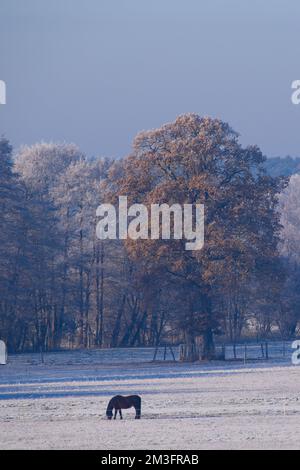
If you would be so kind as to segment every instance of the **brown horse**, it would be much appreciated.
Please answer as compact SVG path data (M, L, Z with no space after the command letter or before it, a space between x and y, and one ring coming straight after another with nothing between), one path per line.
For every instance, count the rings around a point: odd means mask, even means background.
M116 419L118 410L119 411L120 419L123 419L121 409L126 409L134 407L136 411L135 419L140 419L141 415L141 400L140 396L136 395L126 396L117 395L112 398L109 402L107 407L106 414L108 419L111 420L113 415L113 409L115 409L114 415L114 419Z

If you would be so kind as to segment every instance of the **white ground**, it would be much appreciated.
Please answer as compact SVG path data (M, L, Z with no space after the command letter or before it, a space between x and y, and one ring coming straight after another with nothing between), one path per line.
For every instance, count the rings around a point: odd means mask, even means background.
M281 449L300 449L300 366L292 366L288 361L250 364L221 363L188 365L167 363L161 364L95 364L73 363L61 365L52 361L48 364L40 365L23 357L13 360L8 366L0 366L0 449L7 449ZM140 394L142 398L142 420L134 420L134 409L124 411L124 421L107 421L105 415L108 399L115 394Z

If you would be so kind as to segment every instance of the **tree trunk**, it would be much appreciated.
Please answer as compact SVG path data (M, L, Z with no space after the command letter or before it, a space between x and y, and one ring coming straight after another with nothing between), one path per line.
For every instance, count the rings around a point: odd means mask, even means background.
M104 303L104 247L102 242L101 245L101 255L99 251L99 246L96 247L96 305L97 309L96 330L96 345L102 348L103 338L103 325Z
M124 311L126 299L126 294L123 294L122 300L120 306L114 326L113 331L111 338L110 346L111 348L116 347L117 347L118 343L119 336L121 328L121 321Z
M212 329L209 326L204 333L203 336L203 349L201 357L202 359L211 360L215 358L215 348Z
M204 331L202 334L203 341L203 345L201 357L202 360L211 360L215 358L215 349L213 333L213 320L212 303L209 294L206 294L203 300L203 306L205 314L205 326Z
M180 357L180 361L185 362L194 362L198 360L199 360L199 349L196 344L195 337L190 333L186 333L185 336L185 342L182 346L181 344Z

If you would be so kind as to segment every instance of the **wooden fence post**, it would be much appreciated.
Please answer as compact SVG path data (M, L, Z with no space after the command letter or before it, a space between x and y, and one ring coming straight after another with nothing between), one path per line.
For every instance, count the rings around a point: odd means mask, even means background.
M247 357L247 346L248 345L244 344L244 365L246 363Z
M266 359L268 360L269 359L268 348L268 342L266 342L265 345Z
M155 349L154 355L152 361L154 362L156 359L159 346L157 345Z
M176 360L173 350L172 346L169 346L170 351L172 355L174 361L176 361Z
M222 357L225 361L226 359L226 355L225 357L226 352L225 345L223 342L222 347Z

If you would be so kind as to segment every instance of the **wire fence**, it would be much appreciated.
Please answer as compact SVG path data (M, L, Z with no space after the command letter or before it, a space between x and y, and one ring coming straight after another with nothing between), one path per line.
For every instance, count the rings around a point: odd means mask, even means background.
M151 347L143 348L119 348L109 349L69 350L53 352L39 353L34 353L12 354L8 356L8 364L31 365L37 364L58 365L64 365L69 366L73 365L106 364L117 364L144 363L156 361L160 362L165 361L180 361L180 350L183 345L177 345L173 346L169 345L161 345L156 348ZM256 343L216 344L216 359L228 361L249 361L279 359L290 359L294 350L292 348L292 341L264 341Z
M219 345L218 344L216 348L217 356L226 360L262 360L286 358L290 358L293 352L292 345L292 341L263 341L256 343L248 343Z

